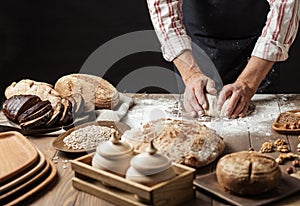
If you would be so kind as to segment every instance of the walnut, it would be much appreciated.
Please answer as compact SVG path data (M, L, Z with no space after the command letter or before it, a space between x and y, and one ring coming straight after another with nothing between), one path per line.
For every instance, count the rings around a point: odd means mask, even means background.
M263 143L261 148L260 151L260 152L264 153L268 153L273 152L273 143L271 142L267 142Z
M170 138L174 138L178 137L179 131L179 129L175 127L166 127L163 131L159 136L159 138L161 138L165 136Z
M284 160L292 160L296 158L300 158L298 157L300 156L294 153L291 152L287 153L281 154L280 153L279 158L282 158Z
M194 166L194 168L197 164L197 159L194 155L190 154L189 155L185 157L183 164L185 165Z
M288 174L292 174L294 171L292 167L290 167L286 168L287 175Z
M300 163L299 160L293 160L292 165L295 167L300 167Z
M289 149L287 145L279 145L281 146L277 146L277 151L285 153L289 152Z
M279 146L286 145L287 144L285 140L283 139L277 139L274 143L275 146Z
M284 159L279 157L275 159L276 162L281 165L282 164L284 163Z

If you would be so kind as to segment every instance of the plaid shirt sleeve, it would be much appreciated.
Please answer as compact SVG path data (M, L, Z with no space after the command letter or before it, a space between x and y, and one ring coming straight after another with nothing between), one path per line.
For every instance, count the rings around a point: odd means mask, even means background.
M182 21L182 0L147 0L150 16L155 30L159 40L162 46L161 47L164 57L167 61L171 61L182 53L186 50L191 50L191 42L190 38L187 34Z
M268 0L270 6L270 10L267 17L267 21L264 27L261 35L258 40L252 53L252 55L271 61L285 61L288 57L288 52L290 47L295 39L298 30L300 15L300 0Z
M295 39L298 30L300 15L300 0L268 0L270 6L270 10L267 17L267 21L257 42L253 50L252 55L271 61L283 61L287 59L289 49ZM162 47L161 47L164 57L167 61L171 61L178 56L185 50L191 50L191 40L186 31L182 21L182 0L147 0L150 16L155 30Z

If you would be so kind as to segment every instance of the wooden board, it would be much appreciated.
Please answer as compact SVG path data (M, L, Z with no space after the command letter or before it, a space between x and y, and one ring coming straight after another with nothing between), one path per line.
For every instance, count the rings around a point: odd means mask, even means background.
M66 147L64 142L63 141L65 137L69 135L75 130L86 127L86 126L95 125L103 126L107 127L112 128L118 131L120 136L127 130L131 128L130 127L124 123L119 122L107 121L97 121L99 122L86 123L68 130L64 133L60 135L52 142L52 146L56 148L58 150L63 152L72 153L83 153L91 151L93 151L97 148L95 147L87 149L74 149Z
M280 124L282 116L286 113L288 113L295 116L295 118L300 119L300 110L290 110L283 113L280 113L274 122L273 121L272 128L279 133L286 134L300 134L300 128L295 128L293 129L289 128L285 128L283 124ZM300 120L299 121L300 123Z
M26 181L22 184L21 184L14 188L1 195L0 196L0 201L3 201L11 197L15 196L19 193L20 193L25 189L31 186L36 184L36 182L40 181L48 172L51 168L50 169L50 165L49 161L46 161L46 163L41 171L32 178L27 181Z
M43 167L45 167L46 161L44 154L42 154L42 152L38 150L39 155L39 159L37 163L35 164L33 168L29 168L29 170L24 171L24 173L16 178L5 184L1 186L0 187L0 195L4 194L5 192L9 190L13 190L14 188L28 180L28 179L33 177L33 176L38 174Z
M269 192L259 195L248 197L244 197L231 194L223 189L219 184L216 177L216 173L209 173L211 174L204 175L199 177L194 180L194 184L198 189L206 191L222 199L231 204L239 206L257 206L269 204L287 197L300 191L300 180L297 179L284 174L282 176L277 187L273 190Z
M37 151L31 143L21 133L15 132L5 132L0 134L0 166L1 164L0 171L0 185L4 184L11 179L15 177L31 166L37 161L39 156Z
M35 184L30 184L30 186L25 189L21 191L22 192L13 199L9 199L11 200L7 202L4 204L11 205L16 205L36 194L37 192L41 191L48 185L56 179L57 175L57 170L55 165L50 160L46 159L47 163L49 166L46 173L44 175L40 181L35 182Z

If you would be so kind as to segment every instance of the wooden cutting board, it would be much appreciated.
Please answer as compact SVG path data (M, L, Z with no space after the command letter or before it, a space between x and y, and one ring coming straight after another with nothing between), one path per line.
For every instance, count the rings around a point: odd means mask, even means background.
M10 191L22 184L38 175L45 166L46 162L45 156L42 152L38 150L39 155L39 159L38 162L33 165L32 168L30 168L24 171L25 172L21 174L17 177L5 184L1 186L0 187L0 196L8 191Z
M231 204L229 205L246 206L259 206L269 204L273 202L287 197L300 191L300 180L297 179L283 173L282 176L277 187L273 190L263 194L249 197L238 196L225 191L219 184L217 180L215 172L205 175L203 175L194 180L194 184L200 191L203 190L220 198Z
M36 185L37 182L43 179L50 169L50 165L49 161L45 161L47 162L43 169L36 175L32 178L27 181L26 181L22 184L18 185L17 187L13 188L5 193L1 195L0 196L0 201L4 201L9 198L15 196L20 196L18 195L22 193L22 191L28 191L29 186L32 185Z
M6 132L0 133L0 166L1 164L0 171L0 186L6 183L10 180L17 176L36 162L39 158L38 152L25 136L20 133L11 131L12 132Z
M13 192L17 192L11 197L13 198L8 198L8 202L5 201L5 205L22 205L21 203L25 201L31 197L35 197L38 193L39 192L45 190L46 186L55 181L57 177L57 169L53 162L50 160L46 158L46 163L47 161L45 168L42 170L41 175L32 182L32 181L25 186L23 186L19 191L18 189Z

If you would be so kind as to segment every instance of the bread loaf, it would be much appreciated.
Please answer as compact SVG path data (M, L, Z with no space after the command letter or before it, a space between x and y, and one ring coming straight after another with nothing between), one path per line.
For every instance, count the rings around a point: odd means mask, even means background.
M223 188L232 193L245 196L260 194L271 190L275 188L281 176L281 172L278 164L272 157L256 152L242 151L226 155L219 160L217 164L216 173L217 179L219 183Z
M7 99L15 95L28 95L26 94L34 95L38 96L41 100L48 100L50 101L53 108L58 104L61 100L60 94L58 92L54 90L52 85L47 83L41 82L36 81L28 79L25 79L18 82L14 82L9 86L7 87L5 91L5 95Z
M67 97L72 96L78 93L82 95L86 103L93 103L96 108L111 109L115 107L119 102L119 94L115 87L107 81L100 77L92 75L86 74L71 74L62 77L58 79L54 86L55 90L59 92L62 97Z
M38 97L34 95L13 95L3 103L3 112L5 116L9 119L14 122L17 122L20 115L28 109L33 106L37 103L41 101L42 100Z
M166 119L162 118L148 123L141 129L134 129L126 131L123 135L122 139L132 144L137 152L143 152L148 146L151 139L154 139L154 143L159 151L170 158L174 162L197 168L204 166L212 162L224 151L225 145L223 140L214 130L210 129L201 123L195 120L173 119Z

